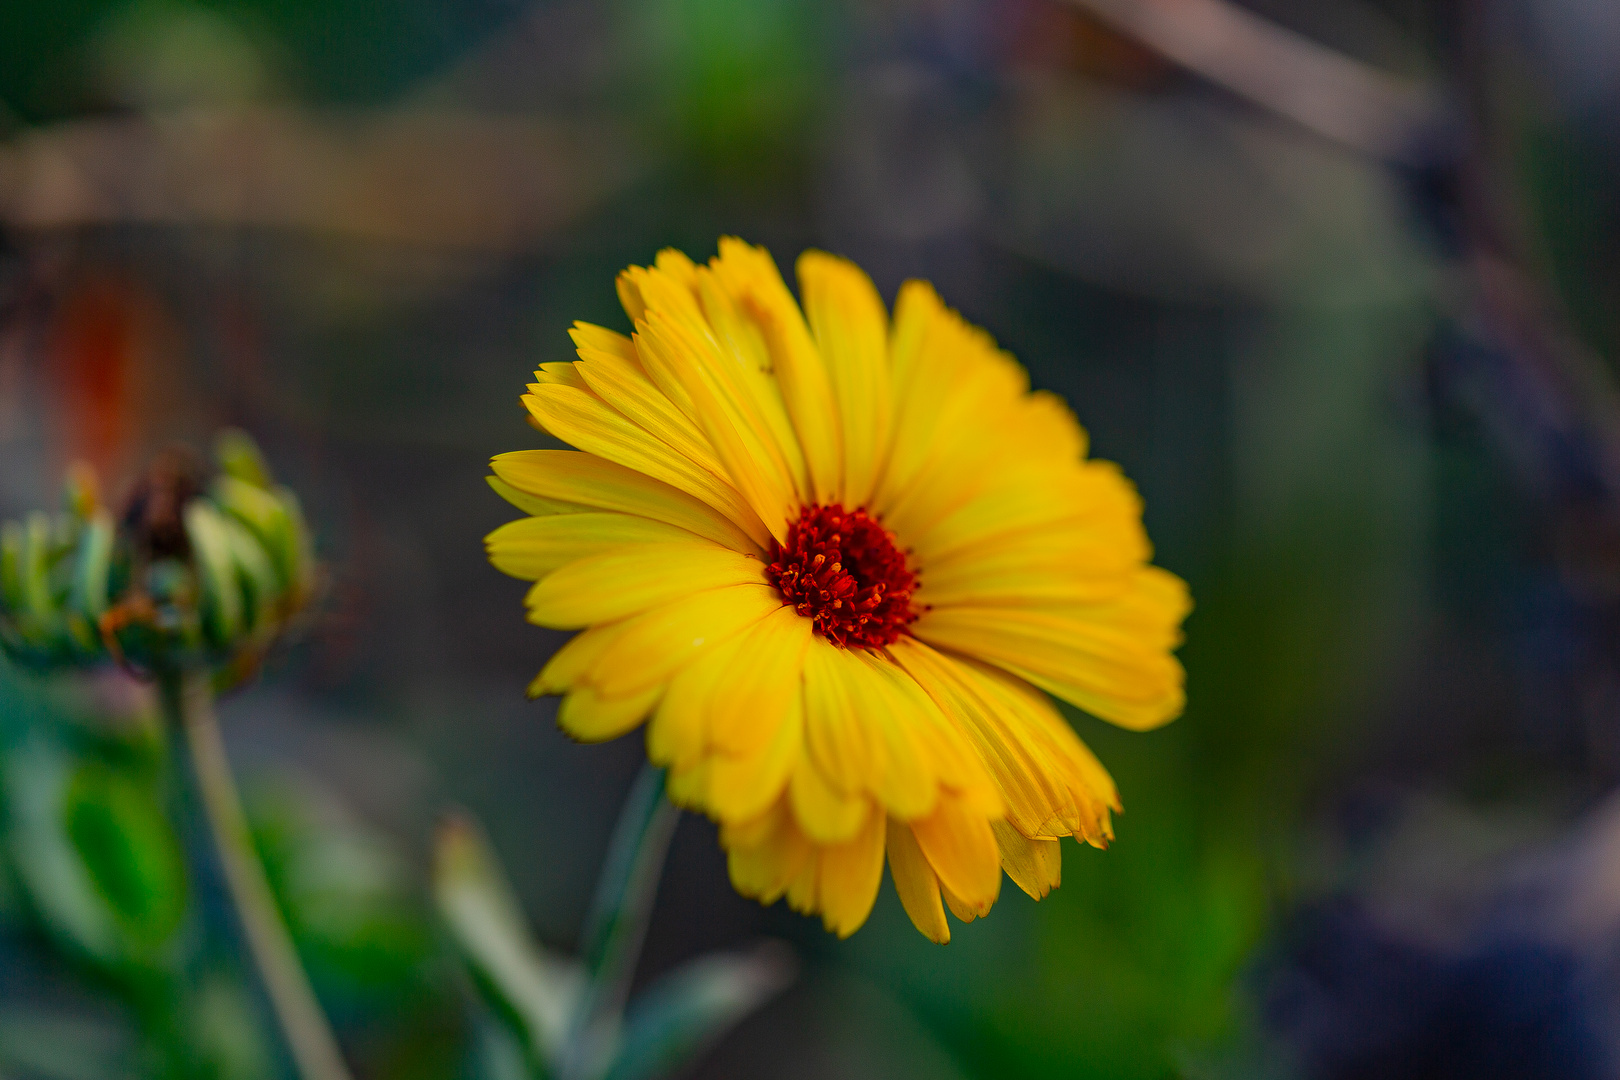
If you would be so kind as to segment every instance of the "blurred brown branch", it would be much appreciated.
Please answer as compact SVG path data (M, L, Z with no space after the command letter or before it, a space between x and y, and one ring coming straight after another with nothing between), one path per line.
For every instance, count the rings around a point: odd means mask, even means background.
M1138 40L1205 79L1332 140L1384 160L1403 161L1413 154L1419 134L1436 126L1442 110L1438 95L1426 84L1387 73L1313 41L1224 0L1068 0L1101 21Z
M606 124L429 110L384 114L302 112L289 109L250 109L78 120L24 132L0 149L0 221L17 229L44 230L112 223L288 228L438 248L481 250L520 250L620 190L639 170L628 140Z

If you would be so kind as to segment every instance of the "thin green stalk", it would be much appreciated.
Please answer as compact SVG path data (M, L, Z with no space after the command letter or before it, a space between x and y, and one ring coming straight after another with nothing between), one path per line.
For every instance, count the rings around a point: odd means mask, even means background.
M582 950L589 981L575 1021L574 1050L564 1070L564 1075L592 1075L592 1069L601 1063L605 1042L615 1038L645 937L668 849L679 818L679 811L665 796L665 771L648 763L638 775L617 821L587 921Z
M190 671L161 677L162 700L173 735L183 741L190 763L192 776L223 873L224 880L251 955L301 1080L351 1080L336 1040L297 955L291 935L281 917L253 842L216 719L208 673Z

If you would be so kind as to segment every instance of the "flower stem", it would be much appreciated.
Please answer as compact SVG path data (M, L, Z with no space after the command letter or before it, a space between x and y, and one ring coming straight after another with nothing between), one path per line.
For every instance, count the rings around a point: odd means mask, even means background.
M647 930L668 849L679 818L679 811L665 796L665 771L648 763L637 777L616 824L587 921L582 949L588 980L574 1023L573 1046L562 1071L564 1076L593 1076L604 1063L607 1050L618 1036L618 1029Z
M290 933L282 919L253 843L215 715L209 675L201 670L160 676L161 698L172 736L184 743L196 789L229 894L250 953L301 1080L351 1080L335 1038L299 960Z
M584 936L584 958L593 981L607 992L601 1005L611 1010L621 1007L643 942L667 852L679 817L679 811L665 796L665 771L649 763L643 766L620 813L603 866Z

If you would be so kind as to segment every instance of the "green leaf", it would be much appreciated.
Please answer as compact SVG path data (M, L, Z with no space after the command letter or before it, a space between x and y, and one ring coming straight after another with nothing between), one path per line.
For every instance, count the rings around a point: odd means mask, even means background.
M155 951L177 931L185 912L186 870L181 846L152 786L123 771L96 760L80 764L67 784L62 812L67 832L90 877L128 939L144 952Z
M431 913L413 885L407 862L383 836L367 828L325 791L299 779L260 777L249 787L246 809L271 887L317 988L359 998L393 1010L425 989L436 943Z
M515 1033L507 1026L498 1023L487 1017L481 1017L472 1036L476 1076L481 1080L531 1080L526 1050Z
M182 1025L180 1048L185 1058L185 1064L193 1075L211 1080L271 1080L277 1073L273 1066L273 1053L258 1015L256 1004L240 983L218 974L210 974L187 996L180 1008L178 1018Z
M581 993L583 978L579 965L554 956L532 939L514 893L484 835L468 817L455 816L442 823L435 843L434 896L455 941L494 1008L520 1029L531 1056L531 1068L544 1074L552 1070L564 1051Z
M61 942L106 965L116 965L124 959L117 924L62 827L60 808L67 767L59 751L34 740L14 750L6 760L5 780L10 828L7 837L20 880L43 925Z
M659 981L631 1003L618 1049L603 1080L649 1080L674 1074L715 1043L728 1030L788 986L795 976L795 961L785 946L769 942L750 953L706 956L687 963Z
M137 1074L130 1038L118 1029L83 1018L55 1015L32 1009L12 1009L0 1014L0 1068L11 1069L46 1080L119 1080Z
M6 758L4 775L9 825L7 839L22 887L44 927L59 942L97 964L114 970L167 971L175 959L188 886L180 846L151 789L101 763L75 765L53 746L35 738L14 749Z

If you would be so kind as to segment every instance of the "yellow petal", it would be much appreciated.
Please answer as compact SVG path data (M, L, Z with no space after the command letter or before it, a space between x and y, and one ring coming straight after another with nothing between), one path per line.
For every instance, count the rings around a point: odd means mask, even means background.
M785 803L779 803L754 820L742 824L723 823L720 832L720 841L727 854L731 880L738 892L769 904L782 896L812 858L812 847L795 826Z
M523 398L524 404L546 431L577 448L649 476L693 496L724 514L762 548L771 537L757 514L735 487L654 437L592 394L570 386L542 385Z
M757 558L700 541L688 544L645 544L574 561L537 582L526 598L530 620L536 624L567 629L616 620L666 604L695 592L742 584L766 584L764 566Z
M1024 835L1053 837L1074 834L1104 843L1111 835L1108 812L1118 804L1111 778L1043 695L1006 674L938 653L915 639L904 639L891 648L891 653L924 687L971 740L1004 799L1005 814Z
M955 895L951 890L941 883L940 890L946 906L958 919L965 923L970 923L984 913Z
M1189 606L1184 587L1176 577L1149 566L1137 574L1131 590L1110 601L1088 606L1077 605L1059 610L969 607L936 609L925 613L911 628L918 639L989 661L1106 720L1137 731L1159 726L1178 715L1184 703L1182 667L1169 650L1179 643L1179 625Z
M632 515L586 512L519 519L504 525L487 536L485 542L491 563L503 572L522 579L534 581L575 560L626 545L657 543L702 543L701 538L675 526Z
M532 515L543 516L555 514L577 513L589 510L590 506L543 498L520 491L496 476L487 476L486 480L490 487L506 501Z
M1078 461L1086 457L1089 447L1088 436L1065 401L1059 396L1048 391L1036 391L1022 399L1017 410L1016 424L1010 433L1016 440L1020 451L1031 456L1057 461Z
M673 279L689 290L693 288L697 271L696 265L684 252L672 247L659 250L655 258L655 267L661 273Z
M914 503L892 512L888 523L910 539L923 566L933 566L954 555L997 550L1044 530L1062 527L1066 533L1091 534L1139 562L1149 554L1146 536L1140 525L1141 502L1137 494L1111 463L1089 462L1082 466L1047 469L1028 468L991 486L934 521Z
M1141 558L1131 558L1122 545L1057 529L1049 530L1072 541L1060 551L1046 545L1010 543L988 554L929 564L914 594L914 603L921 608L956 606L1051 606L1095 603L1115 597L1128 588Z
M943 312L944 307L930 283L913 279L903 283L897 295L890 330L889 350L892 385L898 390L909 390L920 365L924 363L923 344L931 322Z
M891 814L909 820L931 813L943 783L990 817L1002 813L1000 797L971 747L914 679L889 659L858 650L841 650L817 636L811 640L805 663L805 746L822 777L845 795L869 794Z
M868 727L858 718L861 704L850 657L817 635L806 649L804 681L806 742L807 750L823 775L847 792L853 794L870 790L876 771Z
M641 318L645 312L645 304L642 298L637 272L642 268L632 267L620 273L615 282L617 292L623 308L632 321Z
M585 673L586 680L613 696L627 696L666 681L710 649L783 606L780 596L773 587L751 584L715 589L681 598L622 623L624 629L601 652Z
M1003 714L1014 719L1012 729L1026 733L1045 749L1048 760L1057 764L1076 806L1077 819L1065 822L1071 834L1095 847L1104 848L1113 838L1110 812L1122 809L1115 784L1102 764L1074 732L1047 695L1016 676L976 661L964 661L964 667L977 677L980 687L988 690L987 696L1000 699ZM1014 823L1028 837L1055 835L1055 831L1041 825L1027 830L1015 818Z
M818 887L819 905L826 929L846 939L866 921L874 904L881 881L885 844L886 823L882 816L874 814L857 835L843 843L821 848Z
M841 419L844 470L838 500L850 508L867 505L888 448L891 409L890 400L887 316L881 299L867 275L849 261L811 250L798 259L797 270L806 317L829 375Z
M805 654L812 635L813 622L785 604L702 660L701 665L721 668L724 676L716 682L710 701L710 739L717 749L727 754L744 755L754 752L771 738L776 721L801 699L801 679Z
M1028 832L1055 827L1057 836L1071 831L1065 824L1077 817L1073 797L1065 786L1062 766L1039 740L1039 734L1022 731L998 700L988 695L961 664L914 641L900 641L891 650L897 660L911 672L974 743L1004 797L1008 814Z
M933 814L910 823L917 843L942 884L969 910L978 915L987 913L998 896L1001 876L999 851L988 820L968 810L960 800L941 799Z
M806 491L803 461L778 389L753 335L740 333L730 297L716 287L711 272L672 252L663 252L655 270L631 271L644 304L644 311L634 319L638 329L637 355L651 377L679 408L703 429L746 495L758 480L768 486L783 482L802 496ZM649 326L656 327L658 341L644 341ZM753 454L732 456L733 450L751 449Z
M891 752L895 759L904 760L919 747L935 780L987 817L1001 816L1004 809L1000 797L977 755L958 727L949 721L940 707L908 671L898 665L890 655L859 652L858 656L873 670L890 696L875 695L873 700L881 717L911 718L914 723L906 742L893 744ZM891 725L881 725L878 730L886 734L893 729Z
M1105 805L1117 811L1121 807L1114 781L1096 757L1080 739L1047 695L1027 682L995 667L975 661L967 661L966 666L1001 693L1017 715L1063 746L1063 755L1072 765L1075 779Z
M597 325L577 320L569 332L577 349L588 349L618 357L639 367L639 362L631 339L625 335Z
M819 900L819 883L822 849L813 847L809 857L797 876L789 883L785 894L789 906L794 910L803 914L815 914Z
M582 379L591 391L613 409L679 454L718 477L724 477L723 468L706 436L648 377L640 364L593 348L580 348L581 361L576 366Z
M707 809L720 820L745 820L755 816L778 799L783 792L794 764L802 754L803 726L801 700L796 696L789 699L786 710L772 727L770 739L757 750L743 755L713 753L708 760L710 775Z
M658 688L628 698L606 699L598 696L596 691L588 686L572 690L563 700L558 711L558 723L564 732L581 742L601 742L616 738L638 726L656 704L660 692Z
M709 336L702 337L689 332L657 310L649 309L646 320L638 324L637 349L650 371L662 371L682 385L695 406L697 422L722 465L722 471L779 541L786 539L786 523L800 500L789 464L762 413L756 391L749 384L765 377L760 372L749 373L734 359L717 355L718 347Z
M746 392L770 436L770 446L786 467L800 501L813 498L802 448L787 409L780 384L774 375L772 358L762 328L725 284L724 279L712 264L698 269L696 279L700 301L722 355L732 357L740 370L740 388Z
M945 309L930 288L903 288L896 310L896 340L891 344L893 399L896 403L890 451L871 506L886 519L906 495L914 492L920 474L927 469L944 467L954 475L984 456L984 440L963 437L964 433L983 430L987 409L1006 410L1027 388L1027 375L1011 358L997 349L987 334Z
M780 605L776 611L703 654L673 678L649 734L649 753L655 761L683 769L709 753L709 777L704 809L725 820L751 818L763 807L775 801L801 751L802 709L799 682L809 623L789 608Z
M808 754L801 756L794 766L790 781L790 796L794 815L804 833L817 843L835 843L849 840L872 817L881 819L884 815L874 810L867 795L848 793L830 784Z
M768 252L732 238L721 238L718 257L709 266L723 293L759 332L792 429L801 448L807 474L806 494L816 502L831 503L843 481L838 420L829 376L799 309Z
M605 697L626 698L666 683L673 674L701 655L705 649L724 640L783 605L773 589L745 584L700 592L634 617L592 627L570 639L553 657L530 687L530 696L565 693L577 685L592 685Z
M1061 882L1061 853L1057 839L1028 839L1008 822L1004 820L991 823L1000 854L1001 866L1020 888L1035 900L1040 901Z
M648 730L647 750L649 759L655 764L683 771L693 768L709 751L709 735L710 703L718 685L725 677L727 664L702 663L704 658L723 651L725 660L732 656L725 642L716 647L708 649L681 668L671 680Z
M944 915L938 878L918 845L910 826L889 817L886 823L887 851L892 878L903 907L918 930L926 937L940 945L949 942L951 934Z
M528 688L529 697L566 693L582 680L585 673L633 622L632 620L593 627L576 635L561 647L551 658Z
M854 699L860 703L851 720L867 728L871 755L870 790L891 813L908 819L928 813L937 801L940 776L933 738L941 725L933 723L931 713L937 713L931 702L926 705L903 695L884 670L863 651L845 652L849 660L844 677L852 688Z
M837 648L819 636L811 640L805 663L805 733L807 750L824 776L848 794L870 793L892 813L909 818L927 814L937 798L937 781L927 749L916 737L922 723L913 704L899 699L885 679L856 652Z
M703 759L688 769L669 769L666 780L666 793L671 802L681 808L702 812L707 799L709 766L708 759Z
M693 496L642 473L589 453L563 450L531 450L501 454L493 459L492 466L497 478L522 494L583 506L638 515L671 524L738 551L764 552L765 548L728 517Z
M528 385L532 393L540 385L561 385L587 391L588 387L573 362L553 362L542 364L535 373L536 383Z

